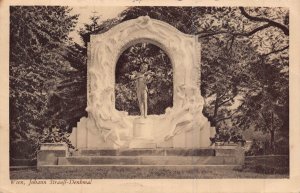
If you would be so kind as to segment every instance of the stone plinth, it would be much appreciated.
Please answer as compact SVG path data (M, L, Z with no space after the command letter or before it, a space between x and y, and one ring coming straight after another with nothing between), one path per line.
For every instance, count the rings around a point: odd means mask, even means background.
M203 166L207 167L216 166L242 166L244 163L244 153L241 147L238 146L235 148L223 146L222 148L188 148L150 148L140 149L138 145L137 149L130 148L124 149L83 149L78 151L78 154L66 157L58 154L46 154L51 155L50 157L44 156L47 163L40 164L38 168L43 168L56 165L64 167L77 166L88 166L105 167L112 166L118 168L124 166L136 167L143 166L150 166L156 169L163 166L165 167L170 166L176 166L183 169L187 166L192 167ZM43 157L42 154L46 152L39 153L39 158ZM45 151L54 151L52 150L42 150ZM62 151L61 149L56 151Z
M215 149L216 156L225 156L234 158L237 164L239 165L243 165L245 161L245 152L243 148L239 145L233 144L229 144L231 145L216 146Z
M79 155L82 156L215 156L215 149L211 148L198 149L174 148L157 148L155 149L109 149L111 150L105 149L86 149L80 150Z
M44 143L46 144L41 144L40 150L38 151L37 156L37 166L52 165L57 165L58 163L58 157L67 157L68 155L67 151L68 149L67 145L63 143Z
M133 122L133 138L136 139L145 139L152 140L153 138L153 133L154 129L153 126L153 121L150 119L144 118L140 117L142 118L136 118Z
M89 156L81 157L79 156L77 157L59 158L58 164L61 165L236 165L235 157L221 156L218 157L214 156L207 156L203 157L199 156L101 156L97 157L93 156L87 157Z
M129 148L156 148L157 146L153 139L154 123L152 119L145 118L141 117L134 119L133 124L132 139L130 143L129 144Z
M157 144L152 140L140 139L133 139L129 144L129 148L139 149L140 147L140 149L149 148L157 148Z
M62 150L67 151L68 147L67 144L63 143L45 143L41 144L40 150Z
M238 146L235 148L223 146L222 148L203 148L198 149L180 148L173 148L159 149L161 148L154 149L150 148L146 149L128 149L94 150L88 149L84 150L80 150L78 155L64 158L62 157L58 158L58 165L69 165L67 166L76 165L113 165L117 166L128 165L133 165L137 166L142 165L157 165L161 166L176 165L188 165L192 166L205 165L228 165L240 165L240 166L244 164L243 157L244 159L244 154L240 147Z

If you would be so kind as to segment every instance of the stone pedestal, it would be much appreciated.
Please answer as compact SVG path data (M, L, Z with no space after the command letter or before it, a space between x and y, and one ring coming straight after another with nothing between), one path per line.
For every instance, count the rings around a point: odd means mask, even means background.
M133 138L130 143L129 146L129 148L156 148L156 144L153 139L154 124L152 119L149 119L140 117L133 120L133 129L132 134Z
M235 163L239 165L243 165L245 161L245 151L240 145L234 144L226 144L228 145L223 145L215 146L215 155L221 157L219 156L231 157L235 159Z
M153 121L151 119L143 118L135 118L133 122L133 138L136 139L145 139L152 140L153 138L153 129L154 131L153 125Z
M57 165L58 163L58 157L67 157L68 155L68 148L66 144L64 143L42 143L40 149L37 154L37 166L52 165Z

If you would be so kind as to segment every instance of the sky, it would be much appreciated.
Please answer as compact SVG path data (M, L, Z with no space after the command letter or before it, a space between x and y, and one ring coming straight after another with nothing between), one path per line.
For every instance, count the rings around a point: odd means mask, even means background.
M127 8L128 7L121 6L107 7L109 6L104 7L104 6L99 7L97 6L83 6L81 7L72 7L73 11L72 9L71 14L79 14L78 22L76 27L74 31L70 33L70 35L69 36L77 43L81 45L83 45L83 43L80 38L77 31L81 28L82 28L85 23L90 23L90 19L89 18L94 15L100 16L100 21L103 21L118 16L121 12Z

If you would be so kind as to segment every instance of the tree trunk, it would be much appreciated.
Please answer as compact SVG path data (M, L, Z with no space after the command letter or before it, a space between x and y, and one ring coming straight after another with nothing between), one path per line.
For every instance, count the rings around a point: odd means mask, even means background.
M216 127L217 125L217 119L219 104L219 95L217 92L216 97L214 109L213 119L212 123L211 123L213 127ZM218 128L217 129L218 131Z
M271 152L274 153L275 151L275 130L270 130L270 140Z
M270 140L271 152L274 153L275 151L275 131L273 123L274 123L274 115L272 112L271 117L271 121L270 128L271 126L270 131Z

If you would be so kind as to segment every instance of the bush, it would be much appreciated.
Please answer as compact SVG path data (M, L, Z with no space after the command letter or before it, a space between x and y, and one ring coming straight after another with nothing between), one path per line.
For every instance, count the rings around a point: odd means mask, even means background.
M46 129L44 130L44 134L39 137L38 145L40 146L40 144L45 143L62 143L62 142L67 144L69 148L75 149L73 148L75 148L71 143L71 142L68 138L70 135L71 134L65 131L62 131L62 130L55 127L51 129Z
M241 133L239 133L236 129L233 128L229 129L225 129L221 130L217 133L215 135L213 138L210 138L212 144L219 142L223 143L223 144L232 142L237 144L240 143L241 143L243 147L244 145L246 142L246 141Z
M245 155L248 156L261 155L265 154L265 152L264 143L262 141L258 141L254 139L253 138L252 144L249 150L245 152Z
M253 139L252 145L251 146L249 150L245 152L246 156L266 155L272 154L279 155L288 155L289 153L289 146L288 139L281 139L275 142L275 147L276 148L272 149L269 141L264 141Z

